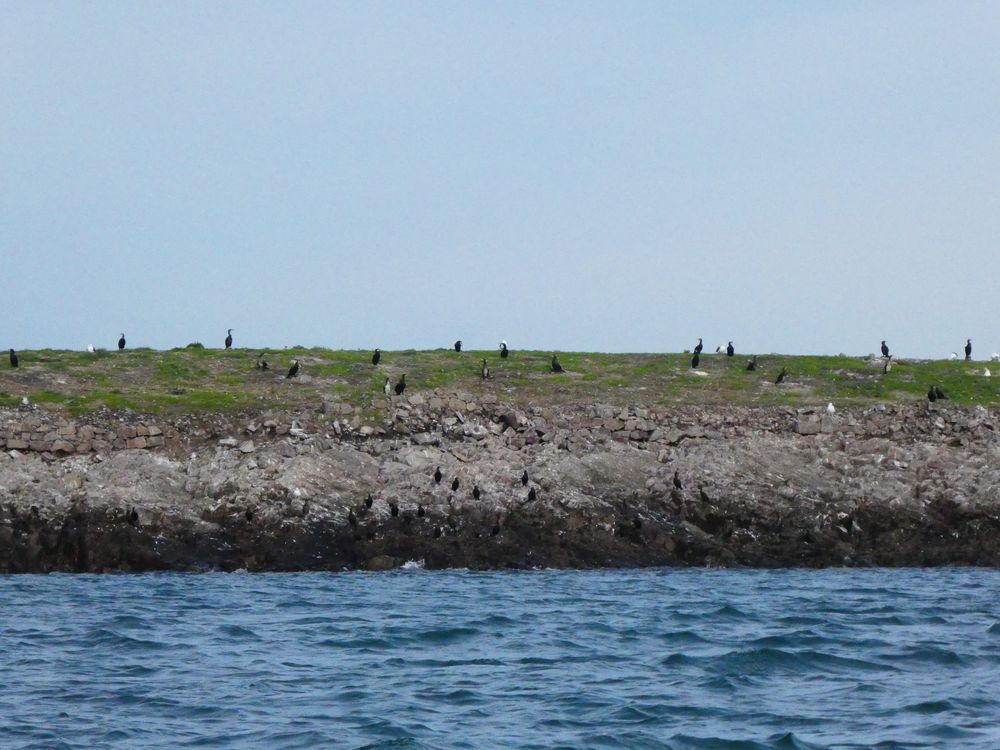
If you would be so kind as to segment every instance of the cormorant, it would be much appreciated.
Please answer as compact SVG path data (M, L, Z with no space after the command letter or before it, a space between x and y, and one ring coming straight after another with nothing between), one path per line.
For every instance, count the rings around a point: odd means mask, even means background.
M502 341L500 344L500 358L504 359L508 358L509 352L506 341Z
M676 489L681 490L683 489L683 485L679 476L679 472L675 469L673 480L673 485Z
M712 501L703 488L699 488L699 496L702 501L707 503Z
M121 332L118 342L118 348L120 351L125 349L126 345L125 334Z
M693 350L695 354L700 354L703 349L703 345L702 338L698 337L698 343L694 348L694 350Z
M537 494L536 490L533 486L529 491L527 498L528 501L535 501L537 498Z
M417 515L418 518L423 518L425 515L425 510L422 504L418 504Z
M388 396L392 393L392 386L389 378L387 377L385 381L383 390L385 395Z
M11 368L15 368L19 367L19 359L14 349L12 347L9 351L9 360Z
M927 397L930 402L935 402L937 399L937 395L934 386L930 386L927 393Z
M460 483L459 478L455 477L452 483L451 487L452 491L456 491L459 489Z
M258 356L256 366L259 370L265 371L268 369L268 365L267 361L262 358L266 355L262 352Z
M950 399L944 392L941 388L935 385L934 388L935 394L938 400L945 400Z
M355 527L357 526L357 518L352 509L349 511L348 520L350 526Z
M755 371L757 366L757 358L755 354L747 364L746 369L748 371Z
M130 525L136 526L138 523L138 513L133 505L127 515L127 518Z
M457 340L454 344L454 351L459 352L463 351L462 350L462 342L461 340Z
M399 513L399 506L394 502L390 502L390 513L392 517L398 517Z
M786 369L783 367L780 372L775 381L775 384L781 384L785 380L786 374Z
M300 368L300 364L298 360L294 360L292 366L289 370L286 376L286 379L294 378L299 374Z
M244 515L247 522L253 522L254 514L251 508L247 508Z
M474 499L478 501L481 497L481 493L480 489L478 485L474 485L473 492L472 492Z
M227 329L227 336L225 340L225 349L230 349L232 345L233 341L232 334L231 336L232 329Z
M435 526L433 534L434 539L440 538L442 531L440 527L439 526Z
M889 357L889 349L887 345L885 340L881 340L881 352L883 357Z
M435 471L433 475L434 481L439 484L444 476L441 471L440 466L438 466Z
M482 368L481 373L484 380L490 378L490 370L487 363L487 360L484 358L482 362Z
M563 373L564 370L561 364L560 364L556 355L553 355L551 363L552 371L556 373Z
M367 509L371 509L373 505L373 498L371 494L369 493L366 498L365 501L365 505Z
M734 357L735 351L732 341L729 341L726 348L726 354L730 357Z
M406 387L405 374L401 374L399 380L394 387L395 395L402 395Z
M521 480L522 486L526 486L528 484L529 480L529 476L527 471L526 468L521 476Z
M379 364L381 356L381 350L378 348L376 348L373 353L371 360L373 366L377 366Z
M695 369L699 366L700 360L700 354L696 351L693 356L691 362L691 369Z
M972 348L971 339L967 339L967 342L964 349L965 353L965 361L971 361Z

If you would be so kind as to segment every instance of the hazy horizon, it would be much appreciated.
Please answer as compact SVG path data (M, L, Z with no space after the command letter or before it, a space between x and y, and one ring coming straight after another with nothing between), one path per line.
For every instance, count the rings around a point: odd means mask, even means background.
M5 309L1 349L113 347L122 330L133 347L219 346L231 326L238 347L279 349L298 343L344 349L435 349L461 338L469 348L492 349L503 338L515 349L656 353L690 349L700 334L708 350L733 339L738 352L872 354L884 338L899 357L944 358L971 337L979 360L1000 349L995 310L1000 238L1000 4L987 2L699 3L204 3L54 4L7 2L0 6L0 216Z

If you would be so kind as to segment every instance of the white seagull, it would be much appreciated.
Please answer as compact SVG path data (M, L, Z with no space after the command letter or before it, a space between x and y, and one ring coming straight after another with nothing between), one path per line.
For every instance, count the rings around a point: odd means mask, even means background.
M831 416L835 414L836 410L831 401L826 408L826 409L827 414Z

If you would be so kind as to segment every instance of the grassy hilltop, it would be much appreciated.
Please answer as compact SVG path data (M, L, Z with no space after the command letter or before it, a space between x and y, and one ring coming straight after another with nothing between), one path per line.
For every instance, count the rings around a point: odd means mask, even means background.
M1000 365L994 365L997 377L983 377L984 362L900 360L884 375L881 361L855 357L759 355L757 372L744 370L750 355L703 354L698 375L690 369L690 354L608 354L561 352L558 356L567 373L555 374L550 371L551 352L515 351L503 361L495 350L454 352L450 350L384 352L379 368L370 365L371 352L296 347L267 353L270 370L263 372L254 367L260 350L238 349L226 351L193 345L183 349L82 352L45 350L19 352L20 369L0 368L0 405L17 404L26 396L34 403L58 405L76 415L107 407L155 414L251 408L293 408L333 397L367 409L385 402L382 390L386 376L394 383L401 372L407 375L407 394L441 388L491 394L514 403L600 402L616 404L639 403L648 405L697 404L824 405L830 400L839 406L924 400L929 384L940 385L955 404L995 406L1000 403ZM300 359L302 377L286 381L285 374L293 359ZM493 377L484 383L479 372L485 356ZM788 369L787 381L778 387L773 381L782 366Z

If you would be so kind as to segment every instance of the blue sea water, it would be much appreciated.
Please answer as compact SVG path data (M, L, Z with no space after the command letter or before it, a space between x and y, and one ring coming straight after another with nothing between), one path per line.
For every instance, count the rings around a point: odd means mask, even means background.
M1000 748L1000 570L920 570L729 571L689 570L488 573L407 571L375 574L183 574L0 576L0 748L727 748Z

